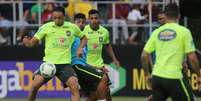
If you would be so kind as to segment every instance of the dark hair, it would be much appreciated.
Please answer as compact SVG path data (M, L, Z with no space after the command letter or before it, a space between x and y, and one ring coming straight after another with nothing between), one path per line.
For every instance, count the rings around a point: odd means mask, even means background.
M174 4L168 4L165 8L165 12L164 10L165 15L169 18L174 18L174 19L178 17L179 15L179 8L176 4L172 3Z
M63 14L64 15L65 15L65 11L63 7L60 6L56 7L53 9L53 12L56 12L54 11L58 12L62 12Z
M90 15L95 14L99 14L99 12L97 10L93 9L92 9L87 13Z
M77 19L86 19L86 16L82 13L78 13L74 15L74 21Z

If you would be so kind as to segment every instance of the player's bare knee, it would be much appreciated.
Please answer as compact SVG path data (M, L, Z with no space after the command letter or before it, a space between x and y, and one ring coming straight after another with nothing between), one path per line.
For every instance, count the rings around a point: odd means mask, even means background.
M72 91L80 89L79 88L78 79L75 77L70 77L67 82L68 87L69 86Z

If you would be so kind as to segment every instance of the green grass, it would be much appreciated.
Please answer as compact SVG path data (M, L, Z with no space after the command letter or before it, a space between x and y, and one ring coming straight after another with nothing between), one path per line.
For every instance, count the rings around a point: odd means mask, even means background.
M144 97L113 97L113 101L146 101L146 98ZM38 99L35 101L71 101L68 99ZM25 99L0 99L0 101L28 101ZM197 99L197 101L201 101L201 97ZM168 101L171 101L169 98ZM82 99L81 101L83 101Z

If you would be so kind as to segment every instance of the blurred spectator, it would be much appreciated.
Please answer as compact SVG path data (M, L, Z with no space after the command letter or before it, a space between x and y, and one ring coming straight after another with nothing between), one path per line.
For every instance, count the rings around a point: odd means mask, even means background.
M166 18L165 13L161 11L162 12L159 12L158 16L158 20L159 26L160 26L166 23Z
M9 0L0 0L0 2L3 2L1 3L0 4L0 11L1 15L5 17L5 18L9 20L13 20L13 8L12 3L6 3L7 1L11 1Z
M112 4L109 8L108 17L109 20L107 21L111 24L113 24L114 22L115 27L114 25L114 30L113 35L114 39L120 39L120 43L123 44L125 44L127 42L128 36L128 27L126 21L128 14L130 8L128 4L120 4L116 3L115 6L115 17L113 20ZM121 33L120 31L119 33L118 27L121 27L122 29Z
M27 26L29 25L27 21L22 19L23 20L20 20L16 21L17 34L15 35L17 35L16 38L17 36L16 40L18 44L22 44L21 41L22 41L22 37L27 33L28 27Z
M145 18L149 15L146 15L142 16L140 10L140 4L133 4L132 7L132 9L129 13L127 19L128 19L127 23L130 24L137 24L142 20L147 19ZM134 26L133 26L130 28L132 33L128 39L128 44L133 44L131 45L137 44L136 37L138 34L137 30L138 32L138 27Z
M151 10L152 14L152 17L151 15L152 21L153 22L157 22L157 18L158 14L160 11L159 7L153 2L155 0L149 0L149 4L144 6L143 11L144 15L149 15Z
M85 15L88 19L88 12L95 7L90 3L86 2L82 2L85 1L89 1L87 0L68 0L69 3L67 8L66 9L67 14L70 19L72 20L74 16L74 14L78 13L82 13L85 14Z
M153 31L156 27L157 29L158 19L157 18L158 14L160 11L159 7L154 3L154 0L148 0L149 4L148 2L148 5L145 5L143 9L143 14L147 14L148 15L147 22L144 23L147 25L148 25L150 20L149 21L149 17L151 14L152 27L150 28L151 27L147 27L144 29L146 34L144 35L146 35L145 38L146 36L145 40L147 40L151 33L150 31Z
M34 4L35 3L26 3L23 1L34 1L32 0L21 0L23 3L23 13L24 11L23 19L29 22L31 21L31 9Z
M41 15L44 10L44 5L40 3L44 0L37 0L37 3L36 4L32 6L31 11L31 20L32 18L31 22L35 24L38 24L40 18L39 13L40 13Z
M7 44L9 36L11 36L9 34L9 30L12 26L12 22L7 19L2 15L0 13L0 45L4 45Z
M54 2L53 0L46 0L45 8L43 13L42 14L41 22L44 23L45 23L52 20L52 14L54 7L55 7Z

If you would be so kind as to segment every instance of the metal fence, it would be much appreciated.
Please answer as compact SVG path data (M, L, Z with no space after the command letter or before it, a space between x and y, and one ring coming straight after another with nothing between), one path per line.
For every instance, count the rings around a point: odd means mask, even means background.
M26 34L28 33L29 34L33 35L37 29L38 27L42 25L41 19L41 10L39 6L38 8L38 12L40 12L37 16L39 18L37 22L38 23L31 23L27 21L28 20L24 18L25 13L26 13L24 9L26 4L33 4L31 5L37 4L40 6L48 3L47 1L39 0L35 1L27 0L2 0L0 1L0 5L2 5L9 4L12 8L12 19L9 19L12 23L9 29L10 36L9 34L8 38L8 42L7 45L19 45L17 37L20 30L23 30L25 27L29 29ZM127 41L127 39L120 39L123 38L122 33L124 33L120 25L116 25L114 22L110 23L108 23L108 20L110 19L104 18L102 25L108 28L112 34L111 40L112 44L127 44L127 42L122 42L122 40L125 41ZM126 2L120 1L94 1L86 2L86 1L83 3L90 3L95 8L99 10L100 9L99 6L101 5L106 6L106 10L110 10L107 7L109 4L112 8L112 20L115 20L115 8L116 4L125 4L129 5L134 4L141 4L141 7L145 6L143 5L147 5L151 2L145 1L147 2L135 2L131 0L130 0ZM152 20L152 10L149 10L149 16L146 22L147 23L135 24L126 23L126 25L128 28L132 28L134 27L139 28L143 28L144 31L141 34L141 43L146 42L147 38L149 37L149 33L151 33L154 27L154 26L158 26ZM173 0L156 0L156 2L152 2L161 8L162 9L164 9L165 5ZM60 0L62 1L57 0L59 1L54 1L54 4L58 6L67 6L69 3L66 1ZM117 32L117 30L115 30L115 27L118 27L116 28L122 32ZM78 3L79 2L74 2L74 5ZM29 14L31 12L30 10L31 8L27 10L29 10ZM0 24L0 27L4 28L3 24L2 27ZM117 34L117 33L121 33L122 34ZM129 33L128 38L130 35ZM25 32L21 33L24 34L24 33Z

